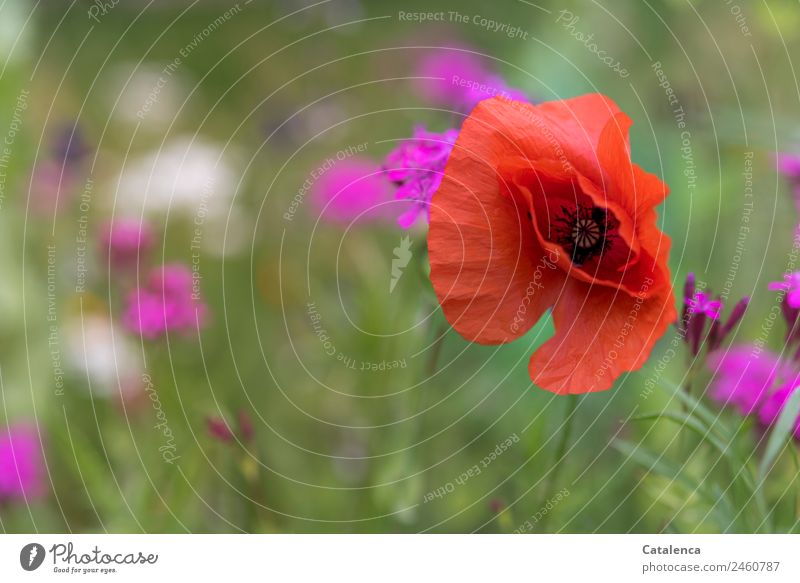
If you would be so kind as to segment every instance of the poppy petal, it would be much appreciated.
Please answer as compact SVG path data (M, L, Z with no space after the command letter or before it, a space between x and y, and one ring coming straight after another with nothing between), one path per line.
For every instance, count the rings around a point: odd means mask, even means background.
M655 175L647 172L630 160L629 141L628 133L633 121L624 113L620 112L613 117L602 130L598 144L598 156L607 176L609 197L626 208L629 215L635 222L642 213L663 202L669 191L667 185Z
M600 391L610 388L617 377L624 372L636 370L644 364L657 340L661 337L676 316L672 293L663 294L645 299L635 298L607 287L595 286L570 279L553 312L556 333L532 355L529 365L529 373L536 386L558 394L580 393Z
M480 101L463 124L459 140L465 135L480 138L472 145L481 147L475 151L486 163L491 164L508 157L521 156L528 160L539 160L548 159L557 161L566 167L574 167L600 184L602 177L596 152L604 129L620 110L610 98L595 93L563 100L543 103L535 106L524 102L497 97Z
M607 206L602 205L605 201L594 185L586 179L571 172L565 172L550 161L538 162L526 162L517 159L500 165L499 173L504 176L504 186L510 195L516 197L522 205L529 206L535 233L541 246L554 258L561 268L572 276L587 282L600 284L622 289L632 295L641 293L641 281L652 272L652 261L639 263L639 241L633 238L634 226L620 207L612 203ZM591 201L594 205L611 211L619 223L619 240L597 260L582 266L573 263L569 254L554 239L553 232L558 214L563 208L578 203L581 198Z
M621 111L615 102L607 96L594 93L568 99L546 102L535 106L537 111L548 120L549 129L553 136L557 136L559 143L573 155L578 155L588 161L593 169L597 168L597 152L601 136L609 122Z
M636 225L637 237L644 252L641 261L647 269L654 270L656 276L661 284L668 284L669 274L658 266L666 266L671 240L657 226L658 217L654 207L663 202L669 191L668 186L655 175L645 171L630 160L628 133L632 122L626 114L618 113L603 129L599 143L599 156L607 177L607 190L609 198L623 206Z
M444 181L432 201L428 245L433 286L446 318L457 332L468 340L485 344L505 343L520 337L535 324L546 310L552 306L565 278L564 274L537 244L530 223L522 220L514 201L495 192L495 200L487 199L485 190L480 198L464 185L459 188L453 181Z

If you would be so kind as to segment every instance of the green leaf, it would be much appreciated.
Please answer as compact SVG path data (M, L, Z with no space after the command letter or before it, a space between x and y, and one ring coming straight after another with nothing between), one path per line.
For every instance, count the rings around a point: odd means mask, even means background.
M750 492L754 494L756 490L753 478L747 470L747 466L736 454L733 448L722 442L719 437L713 434L710 428L700 421L695 416L679 413L666 412L663 413L634 416L630 421L655 420L663 419L672 421L693 431L719 452L722 457L726 459L735 475L740 475L743 482Z
M648 471L672 481L679 483L690 492L696 492L704 498L710 500L711 498L708 492L705 491L698 482L689 478L686 473L672 464L662 456L659 456L654 452L646 448L627 441L617 439L612 446L628 458L634 461L643 467Z
M785 404L776 424L770 434L764 454L759 465L758 473L760 482L763 482L774 463L777 457L782 450L794 427L795 422L800 412L800 390L794 390Z
M649 472L680 485L690 494L696 494L710 507L715 519L721 526L726 527L735 522L736 513L733 505L727 495L712 485L713 491L709 491L704 484L694 479L683 469L678 467L649 449L624 440L617 439L612 446L629 459L640 465Z
M684 403L689 410L689 414L696 414L697 418L706 423L710 429L717 431L723 437L728 438L732 436L733 432L723 420L720 414L711 410L698 399L688 393L680 387L675 386L671 386L667 388L673 389L673 395L679 400Z

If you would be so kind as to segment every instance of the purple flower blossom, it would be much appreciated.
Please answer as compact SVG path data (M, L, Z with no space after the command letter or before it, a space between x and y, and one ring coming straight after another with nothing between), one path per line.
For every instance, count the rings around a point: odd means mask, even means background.
M224 420L219 417L210 417L206 419L206 424L209 435L216 440L222 442L232 442L234 438L233 432Z
M463 105L471 88L465 87L465 83L481 82L487 75L479 57L466 48L455 47L433 52L426 52L417 64L416 75L421 78L417 81L419 92L431 102L442 105Z
M792 394L797 390L800 389L795 382L790 382L785 384L765 399L758 413L758 417L760 422L765 425L771 425L777 422L781 412ZM800 415L795 421L794 434L797 439L800 439Z
M715 374L710 387L710 397L723 405L735 406L742 415L750 415L757 410L779 378L786 372L778 355L766 350L760 350L752 345L741 345L712 353L709 357L708 365Z
M721 404L735 407L742 416L757 414L759 421L766 426L774 424L792 393L799 389L800 375L794 365L783 360L777 355L754 345L743 345L712 353L709 358L709 366L716 372L710 388L710 397ZM800 416L798 416L794 431L796 437L800 440Z
M730 334L743 317L749 304L749 297L745 296L735 304L728 319L723 323L721 317L721 313L724 306L719 297L713 300L711 294L701 290L697 290L695 277L693 273L688 273L684 289L684 296L682 316L680 321L677 325L685 340L691 348L692 354L697 356L700 352L705 341L709 353L718 349ZM710 320L710 326L705 326Z
M729 335L743 317L749 304L750 298L746 295L735 304L727 321L723 324L721 319L717 319L712 321L708 334L708 351L711 352L718 349L722 343Z
M35 427L18 425L0 430L0 501L15 500L22 500L27 501L42 495L46 490L44 478L44 468L39 438Z
M416 127L412 139L405 140L396 148L389 153L384 163L384 169L390 181L398 187L396 193L396 199L411 201L412 207L397 219L402 228L409 228L415 221L421 212L425 211L427 217L431 198L441 182L446 163L458 135L458 130L450 129L440 134L426 131L424 127Z
M207 311L206 305L198 298L198 293L194 290L192 272L188 267L180 264L170 264L157 268L151 272L147 286L138 288L129 294L125 311L123 315L123 323L129 329L147 338L156 338L168 332L187 333L195 328L197 324L204 325Z
M794 272L789 274L784 274L784 281L772 282L768 285L768 289L772 291L783 291L786 295L786 303L792 308L800 308L800 272Z
M693 297L688 299L687 305L693 314L703 314L713 320L718 320L723 306L722 302L718 299L714 300L711 299L710 295L702 291L696 291Z
M218 416L206 418L206 424L209 435L218 441L228 443L233 442L236 436L231 428L225 420ZM251 418L244 410L240 410L237 416L238 424L238 434L243 442L247 443L251 441L254 435L254 430Z
M696 286L696 279L694 273L689 272L684 285L683 302L683 309L681 319L678 325L679 329L686 330L688 329L688 325L692 315L690 312L689 303L694 297Z
M314 171L319 175L312 189L312 201L317 211L322 217L335 222L348 223L354 220L376 220L390 217L393 211L391 202L391 189L383 174L379 165L369 159L354 157L339 161L329 160Z
M141 222L137 219L130 219L122 218L109 223L104 230L100 239L102 251L113 266L118 267L124 270L134 268L142 257L151 249L154 239L152 230L148 224Z
M800 155L787 153L777 153L776 158L778 171L792 181L800 181Z
M81 163L91 151L86 141L83 132L76 124L66 124L58 129L52 144L52 153L55 160L66 165L76 165Z

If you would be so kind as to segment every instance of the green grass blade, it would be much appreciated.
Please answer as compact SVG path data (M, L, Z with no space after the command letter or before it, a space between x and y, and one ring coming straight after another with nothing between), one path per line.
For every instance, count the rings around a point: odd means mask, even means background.
M698 495L702 501L709 506L714 517L718 524L727 526L735 522L733 510L734 506L726 495L722 493L718 488L716 492L709 491L702 482L691 478L684 470L676 466L654 452L646 448L628 441L617 439L612 446L625 456L641 466L647 471L679 485L689 493Z
M764 480L776 459L784 447L786 442L793 430L795 422L800 412L800 390L795 390L786 402L775 426L770 434L764 454L759 465L758 473L760 482Z
M681 387L669 387L674 389L674 396L679 400L693 413L710 428L714 430L723 437L729 437L733 435L732 429L724 422L719 414L711 410L698 399L687 393Z
M649 414L632 417L630 421L658 420L665 419L685 427L691 430L701 437L702 440L708 443L722 455L729 463L733 471L741 475L743 481L751 493L755 493L755 484L750 474L746 470L744 462L736 456L734 450L721 441L719 437L713 434L708 427L693 416L681 413L665 412L666 413Z

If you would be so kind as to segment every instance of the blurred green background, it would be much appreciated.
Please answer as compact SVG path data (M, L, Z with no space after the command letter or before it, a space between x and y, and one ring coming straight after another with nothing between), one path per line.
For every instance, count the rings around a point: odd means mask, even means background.
M610 95L632 119L633 160L664 178L672 191L659 216L674 245L670 263L677 289L690 270L732 303L744 294L754 298L736 341L764 336L767 346L781 348L783 329L762 330L774 300L765 287L784 272L797 218L789 192L775 171L773 153L800 143L797 78L792 57L799 54L800 8L793 0L730 3L712 0L629 2L466 1L404 2L240 2L228 19L218 20L233 5L217 2L63 3L7 0L0 8L0 134L21 120L8 155L0 204L0 369L3 404L0 425L33 421L41 430L51 492L33 503L0 505L2 531L143 532L620 532L753 530L759 523L747 500L726 513L681 480L719 492L734 481L723 454L680 433L672 422L626 422L631 416L680 408L672 393L686 373L687 356L681 344L662 372L655 367L677 334L669 330L644 369L621 379L612 391L580 397L561 468L554 473L568 402L530 385L527 358L550 332L547 320L514 344L495 348L468 344L445 327L427 278L424 225L411 230L413 260L390 295L391 254L405 232L391 222L344 227L318 220L308 198L289 222L283 216L313 167L344 148L366 143L365 155L378 161L419 122L439 132L456 123L459 116L425 101L409 78L423 54L456 44L474 48L509 84L541 102L595 91ZM175 184L148 185L178 177L187 198L147 213L157 230L156 262L192 262L194 226L204 187L196 172L169 173L186 152L185 139L205 144L197 167L213 176L217 221L206 223L199 262L211 320L201 335L142 342L118 327L120 292L93 244L107 218L153 188L170 193ZM90 150L56 213L35 213L30 202L40 187L32 178L64 126L78 126ZM766 497L777 505L775 530L796 528L797 467L787 451L765 486ZM401 22L397 11L456 11L515 24L528 33L526 39L510 38L474 24ZM223 443L207 434L206 418L220 415L234 424L240 410L253 419L255 437L246 443ZM669 480L614 447L616 438L640 444L678 466L680 479ZM731 447L746 460L758 455L759 429L725 411L718 418L738 432ZM562 9L580 17L574 26L627 68L626 79L613 71L557 20ZM165 464L154 399L144 391L142 375L150 375L173 437L176 462ZM680 127L653 64L658 61L685 113L685 128ZM79 229L86 227L89 239L85 289L78 290ZM307 303L312 302L339 358L330 356L314 330ZM743 207L753 201L750 229L740 246ZM392 370L362 371L360 363L403 362ZM690 134L693 177L682 151L682 131ZM171 156L151 173L146 161L155 152ZM749 152L754 196L745 197ZM165 68L185 52L174 72ZM48 247L55 257L48 273ZM215 30L197 39L216 20Z

